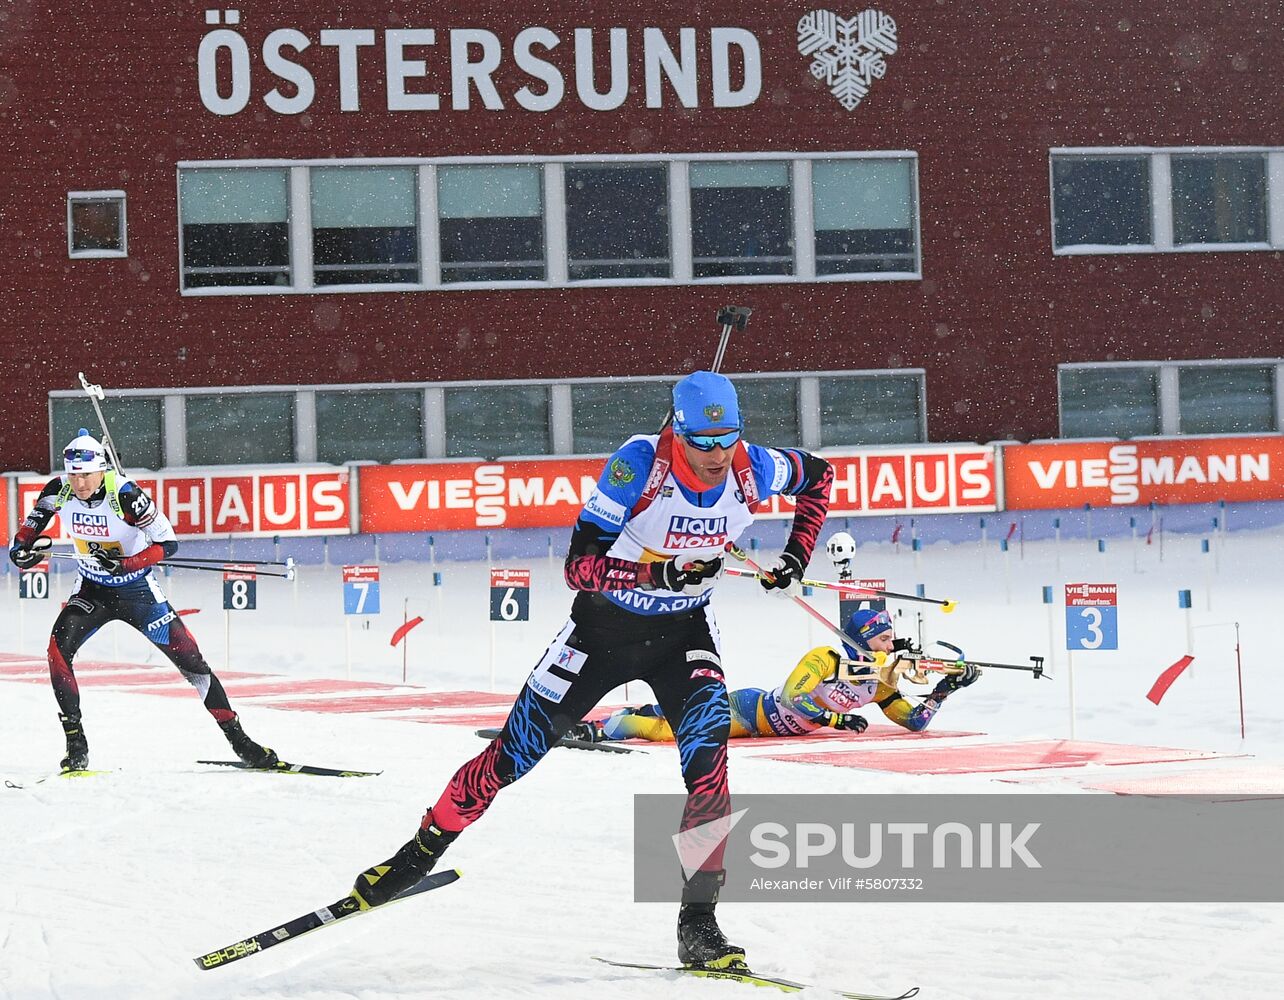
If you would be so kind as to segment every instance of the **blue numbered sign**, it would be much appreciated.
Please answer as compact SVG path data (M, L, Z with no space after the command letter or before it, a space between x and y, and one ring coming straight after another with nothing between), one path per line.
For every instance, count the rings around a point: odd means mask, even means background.
M342 567L343 579L344 615L374 615L380 613L380 595L379 566L351 565Z
M1118 619L1117 584L1094 584L1080 583L1065 585L1066 649L1072 651L1118 649Z

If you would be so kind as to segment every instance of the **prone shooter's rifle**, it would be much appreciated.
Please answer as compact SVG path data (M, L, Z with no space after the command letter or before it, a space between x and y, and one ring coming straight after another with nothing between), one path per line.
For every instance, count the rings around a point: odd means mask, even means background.
M901 678L920 685L930 683L929 674L958 675L969 665L979 669L1000 669L1030 672L1034 678L1051 677L1044 672L1044 657L1031 656L1032 665L1014 664L966 659L962 657L962 649L938 640L936 644L954 651L959 657L951 659L927 654L908 639L897 639L897 647L890 653L879 652L870 654L869 659L853 660L844 658L839 661L839 672L845 679L860 680L875 676L890 687L896 687Z

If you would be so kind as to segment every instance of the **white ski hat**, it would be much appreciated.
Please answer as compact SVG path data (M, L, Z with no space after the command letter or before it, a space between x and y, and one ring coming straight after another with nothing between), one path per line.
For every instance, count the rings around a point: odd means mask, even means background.
M68 443L64 451L64 468L66 473L80 474L107 470L109 466L105 450L102 444L88 433L88 429L80 428L77 437Z

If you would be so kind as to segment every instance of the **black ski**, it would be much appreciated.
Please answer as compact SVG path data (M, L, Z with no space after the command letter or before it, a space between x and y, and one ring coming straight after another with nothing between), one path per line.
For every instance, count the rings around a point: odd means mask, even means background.
M355 914L373 911L361 909L355 896L348 895L330 905L297 917L271 929L193 959L198 968L205 970L221 967ZM376 909L449 884L457 880L461 874L456 868L432 873L393 899Z
M342 777L357 777L376 776L382 773L381 771L372 772L368 771L335 769L302 764L295 764L280 760L274 767L256 767L241 761L200 760L196 763L242 769L268 773L279 773Z
M684 966L665 966L615 961L594 956L594 960L613 966L623 968L690 975L703 978L735 981L756 986L771 987L787 993L796 993L813 987L809 985L779 978L761 975L746 968L730 969L712 969ZM920 988L912 987L906 992L893 996L837 990L831 992L851 1000L908 1000L918 994Z
M556 745L560 747L616 753L646 752L629 747L620 746L609 741L595 742L567 737L561 737ZM478 736L487 740L492 740L499 736L501 731L497 729L481 729L474 732Z

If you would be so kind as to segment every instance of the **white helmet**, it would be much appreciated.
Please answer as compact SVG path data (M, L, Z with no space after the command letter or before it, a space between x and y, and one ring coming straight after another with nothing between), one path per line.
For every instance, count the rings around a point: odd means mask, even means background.
M854 559L857 547L855 539L848 532L838 532L831 536L826 543L826 551L831 561L836 564L847 563Z
M109 465L104 447L99 441L90 435L88 429L80 428L77 437L68 443L64 451L64 468L66 473L81 474L107 470Z

